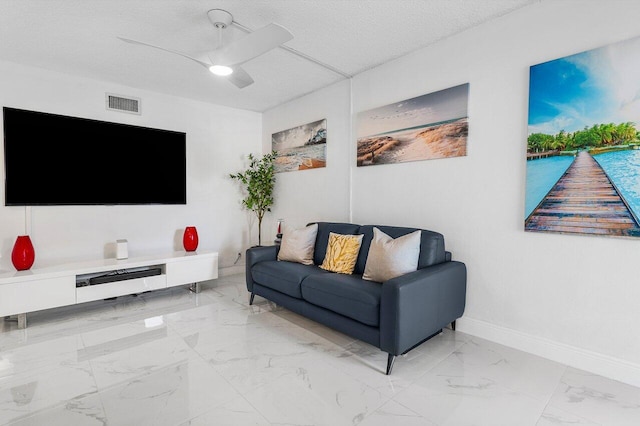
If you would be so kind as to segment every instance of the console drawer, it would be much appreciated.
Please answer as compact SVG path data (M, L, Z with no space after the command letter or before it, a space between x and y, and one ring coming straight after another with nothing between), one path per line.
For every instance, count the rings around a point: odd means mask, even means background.
M209 256L200 258L186 257L183 259L166 263L167 287L169 287L199 282L218 278L218 260L217 256Z
M0 301L0 316L5 316L19 314L68 305L75 304L75 276L70 275L60 277L40 279L3 284L0 285L1 294Z

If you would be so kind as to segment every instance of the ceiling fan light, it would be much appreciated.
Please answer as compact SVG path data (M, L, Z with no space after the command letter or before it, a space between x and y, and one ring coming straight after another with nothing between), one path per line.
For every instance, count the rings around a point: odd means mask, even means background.
M213 74L221 76L227 76L233 73L233 69L230 67L222 65L212 65L209 69Z

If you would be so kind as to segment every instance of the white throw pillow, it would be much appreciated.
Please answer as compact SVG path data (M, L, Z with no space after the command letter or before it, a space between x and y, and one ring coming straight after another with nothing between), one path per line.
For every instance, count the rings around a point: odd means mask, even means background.
M384 282L388 280L417 270L420 251L421 233L420 229L406 235L394 239L374 226L373 231L373 238L369 250L363 276L363 279L380 282Z
M304 227L306 228L297 229L289 227L285 224L283 232L281 244L277 259L281 261L286 261L295 262L307 265L313 265L314 247L318 229L318 223Z

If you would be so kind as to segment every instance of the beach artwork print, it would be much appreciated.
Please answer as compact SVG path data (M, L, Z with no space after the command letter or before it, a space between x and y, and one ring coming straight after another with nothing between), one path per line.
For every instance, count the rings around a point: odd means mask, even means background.
M274 163L276 173L283 172L312 169L326 167L326 153L327 131L326 119L323 119L272 134L272 149L278 153Z
M530 82L524 227L526 231L622 237L640 237L640 144L638 128L640 121L640 37L546 62L530 67Z
M467 112L469 83L405 100L362 112L357 115L357 166L365 166L464 156L467 152L468 120Z

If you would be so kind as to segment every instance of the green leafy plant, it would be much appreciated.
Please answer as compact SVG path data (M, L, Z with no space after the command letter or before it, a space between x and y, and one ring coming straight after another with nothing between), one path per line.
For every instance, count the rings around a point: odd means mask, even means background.
M256 214L258 221L258 245L261 245L261 231L262 221L266 212L271 212L270 208L274 203L273 193L275 184L275 167L274 162L277 156L277 151L272 151L271 153L263 155L260 159L251 154L248 155L249 165L247 169L242 172L228 175L233 179L239 181L243 186L245 197L242 201L243 207Z

